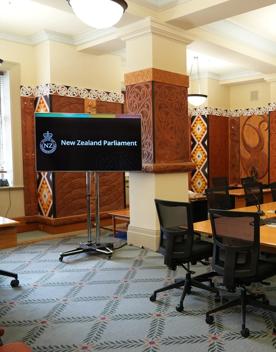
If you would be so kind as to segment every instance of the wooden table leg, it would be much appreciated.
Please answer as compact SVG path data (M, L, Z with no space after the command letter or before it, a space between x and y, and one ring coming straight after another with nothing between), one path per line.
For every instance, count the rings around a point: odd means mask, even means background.
M116 220L115 216L112 216L113 231L113 235L115 238L116 234Z

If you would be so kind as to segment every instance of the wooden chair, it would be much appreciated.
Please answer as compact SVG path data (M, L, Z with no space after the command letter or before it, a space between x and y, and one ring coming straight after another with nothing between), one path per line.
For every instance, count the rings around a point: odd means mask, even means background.
M0 352L32 352L32 349L24 343L22 342L16 342L4 344L3 343L1 338L4 334L4 329L2 328L0 328Z

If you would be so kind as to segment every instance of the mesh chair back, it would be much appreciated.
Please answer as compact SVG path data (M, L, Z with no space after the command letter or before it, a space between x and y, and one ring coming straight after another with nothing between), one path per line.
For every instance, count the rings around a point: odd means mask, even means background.
M228 178L226 177L213 177L212 180L212 187L216 188L217 187L223 187L228 188Z
M257 205L263 204L263 188L261 183L256 182L254 183L245 183L243 186L245 194L245 196L246 206L255 205L259 206Z
M269 187L271 188L272 200L275 201L276 201L276 182L274 182L270 184Z
M229 190L224 187L218 187L216 188L209 188L205 190L209 210L210 209L232 209L233 207L231 196L229 194Z
M155 203L160 224L160 251L165 257L165 264L169 266L170 268L175 269L176 265L183 262L188 261L192 253L193 237L194 234L192 217L191 204L186 202L178 202L155 199Z
M256 181L255 177L251 176L247 177L241 178L241 183L243 187L245 184L249 184L256 183Z
M214 271L223 276L223 284L230 290L234 290L240 279L250 278L255 276L257 272L257 266L259 254L259 240L260 234L259 229L260 223L260 219L258 214L254 212L242 212L222 210L210 210L210 217L214 239L213 255L212 264Z

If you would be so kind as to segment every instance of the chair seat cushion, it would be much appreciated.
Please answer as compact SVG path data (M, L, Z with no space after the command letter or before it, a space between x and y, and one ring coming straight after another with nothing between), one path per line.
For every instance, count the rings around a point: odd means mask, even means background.
M260 260L259 259L258 263L256 276L250 278L240 279L239 278L240 283L249 284L253 282L259 282L266 279L271 277L275 275L276 273L276 264Z
M191 261L206 259L212 256L213 246L213 244L209 242L200 240L194 241L192 251Z

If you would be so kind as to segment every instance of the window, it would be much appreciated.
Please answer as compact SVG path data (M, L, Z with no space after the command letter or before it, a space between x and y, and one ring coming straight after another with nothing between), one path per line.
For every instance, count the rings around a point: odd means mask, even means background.
M8 73L0 71L0 178L2 181L0 182L1 186L12 185L13 181L12 164L12 151L11 128L10 100L10 94L9 81L9 77Z

